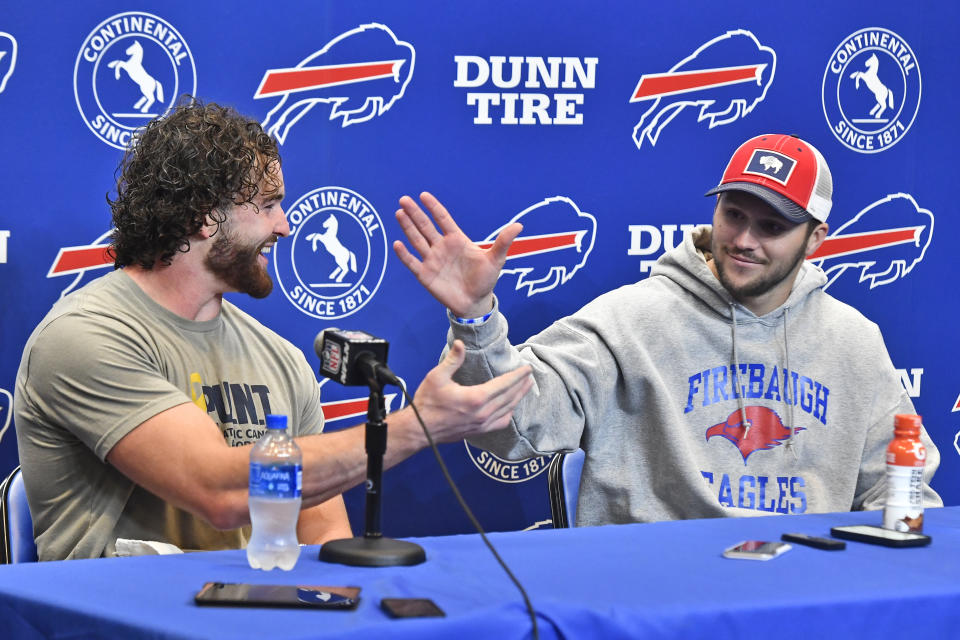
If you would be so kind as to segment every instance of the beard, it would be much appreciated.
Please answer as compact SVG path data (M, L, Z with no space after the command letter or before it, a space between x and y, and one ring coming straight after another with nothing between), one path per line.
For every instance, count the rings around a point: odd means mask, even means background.
M273 282L266 270L259 264L260 252L266 242L252 246L242 244L231 234L225 225L221 225L219 233L205 259L205 266L233 289L257 299L264 298L272 291Z
M737 300L752 298L763 295L784 281L806 257L806 242L804 242L797 251L792 260L786 260L767 274L754 281L738 287L731 282L724 271L723 261L715 259L721 250L730 255L723 248L711 247L719 278L722 284L731 294ZM769 261L765 264L770 265Z

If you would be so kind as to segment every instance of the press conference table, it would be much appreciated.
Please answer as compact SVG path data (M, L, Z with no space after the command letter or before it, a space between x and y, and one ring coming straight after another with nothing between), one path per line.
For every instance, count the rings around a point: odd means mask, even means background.
M960 507L927 510L925 530L934 540L927 548L893 549L848 541L846 550L830 552L799 546L770 561L723 559L721 550L743 539L776 539L787 530L826 536L831 525L877 523L880 513L849 513L687 521L494 534L490 538L527 589L536 610L541 638L844 638L944 638L960 636ZM243 551L206 552L181 555L39 563L0 567L0 638L98 637L113 638L406 638L501 639L530 637L531 625L520 595L476 534L414 539L425 548L428 562L414 567L360 568L322 563L316 559L319 547L305 547L294 571L265 573L248 568ZM326 611L197 607L192 597L205 581L362 586L360 606L354 611ZM378 607L382 597L424 597L433 599L446 613L446 618L391 620Z

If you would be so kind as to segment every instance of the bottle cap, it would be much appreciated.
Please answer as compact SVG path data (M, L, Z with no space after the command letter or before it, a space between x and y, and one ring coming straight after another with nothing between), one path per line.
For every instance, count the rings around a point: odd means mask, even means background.
M895 428L914 428L919 429L922 425L922 420L921 416L913 414L895 414L894 424Z
M286 430L287 426L287 415L268 414L266 417L266 425L267 429L279 429Z

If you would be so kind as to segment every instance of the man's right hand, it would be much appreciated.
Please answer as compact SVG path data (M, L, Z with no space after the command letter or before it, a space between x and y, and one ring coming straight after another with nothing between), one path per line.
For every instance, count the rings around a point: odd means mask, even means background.
M414 400L433 438L438 442L452 442L508 427L516 406L534 384L530 366L525 365L477 385L463 386L453 380L453 376L465 360L465 347L462 341L456 339L442 361L427 374L415 393Z
M520 223L510 224L502 230L491 247L485 250L473 243L460 229L443 205L431 193L423 192L419 199L430 213L429 217L411 197L403 196L400 200L401 209L396 212L396 217L408 240L419 255L419 259L409 251L401 241L395 241L393 247L401 262L408 267L422 285L439 301L459 317L472 318L484 315L493 308L493 290L506 257L510 245L523 228Z

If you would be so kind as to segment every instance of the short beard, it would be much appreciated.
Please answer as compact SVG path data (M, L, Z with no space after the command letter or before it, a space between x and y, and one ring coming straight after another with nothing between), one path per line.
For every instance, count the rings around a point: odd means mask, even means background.
M716 259L717 251L712 249L714 260L721 283L731 294L735 299L740 300L761 296L783 282L806 257L806 242L804 242L797 252L793 260L788 264L753 283L737 288L726 278L722 261Z
M229 232L224 224L220 224L218 233L205 260L205 266L233 289L257 299L265 298L272 292L273 282L269 275L259 264L258 258L262 245L247 247L241 246Z

